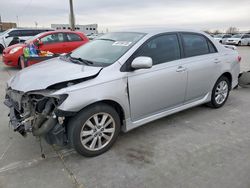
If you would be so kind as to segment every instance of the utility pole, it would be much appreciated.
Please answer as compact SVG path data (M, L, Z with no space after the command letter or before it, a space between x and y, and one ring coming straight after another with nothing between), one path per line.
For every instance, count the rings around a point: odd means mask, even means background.
M16 15L17 23L17 27L21 27L19 25L19 19L18 15Z
M4 30L2 28L2 23L1 14L0 17L0 31Z
M73 7L73 0L69 0L70 6L70 26L72 30L75 30L75 19Z

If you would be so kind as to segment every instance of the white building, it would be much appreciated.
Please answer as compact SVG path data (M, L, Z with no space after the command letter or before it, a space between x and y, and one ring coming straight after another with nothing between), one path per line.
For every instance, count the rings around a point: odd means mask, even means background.
M76 31L80 31L87 35L90 34L97 34L98 32L98 25L96 24L90 24L88 25L75 25L75 29ZM70 30L71 28L69 24L51 24L51 28L57 30L63 30L65 29Z

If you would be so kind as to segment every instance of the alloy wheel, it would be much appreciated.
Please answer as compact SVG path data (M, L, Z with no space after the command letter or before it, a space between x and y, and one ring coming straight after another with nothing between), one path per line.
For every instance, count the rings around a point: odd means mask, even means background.
M228 84L227 82L223 80L224 81L222 81L217 85L215 93L215 100L217 104L222 104L227 98L229 89Z
M81 137L81 142L84 148L91 151L96 151L100 150L109 144L113 137L115 132L115 122L112 116L107 113L96 113L87 120L82 127L80 135Z

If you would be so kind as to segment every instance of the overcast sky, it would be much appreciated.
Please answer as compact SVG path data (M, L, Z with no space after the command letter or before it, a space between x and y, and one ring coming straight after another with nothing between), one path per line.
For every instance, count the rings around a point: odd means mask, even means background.
M243 30L250 30L250 0L166 0L91 0L87 1L81 0L73 0L76 20L76 24L86 24L97 23L99 26L99 31L106 30L107 27L110 31L118 29L134 27L151 27L155 26L159 27L163 26L170 27L202 29L219 29L224 30L230 26L235 26ZM48 27L53 23L69 23L69 0L0 0L0 13L2 17L2 21L8 21L17 22L17 15L19 22L19 26L35 26L36 21L40 27Z

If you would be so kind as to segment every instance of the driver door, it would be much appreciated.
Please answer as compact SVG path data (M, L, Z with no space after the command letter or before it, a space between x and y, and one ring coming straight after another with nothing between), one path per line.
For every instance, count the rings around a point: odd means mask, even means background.
M144 44L142 48L136 53L133 59L140 56L144 56L151 57L153 61L153 67L149 69L141 69L129 72L128 75L128 81L130 104L130 110L132 121L135 121L160 112L182 105L184 101L187 82L187 72L183 65L183 60L180 59L181 57L179 42L176 34L165 34L153 38Z
M64 33L55 33L47 35L40 39L42 43L39 47L39 50L52 52L53 53L59 54L66 53L68 52L66 47L66 43L64 39Z

